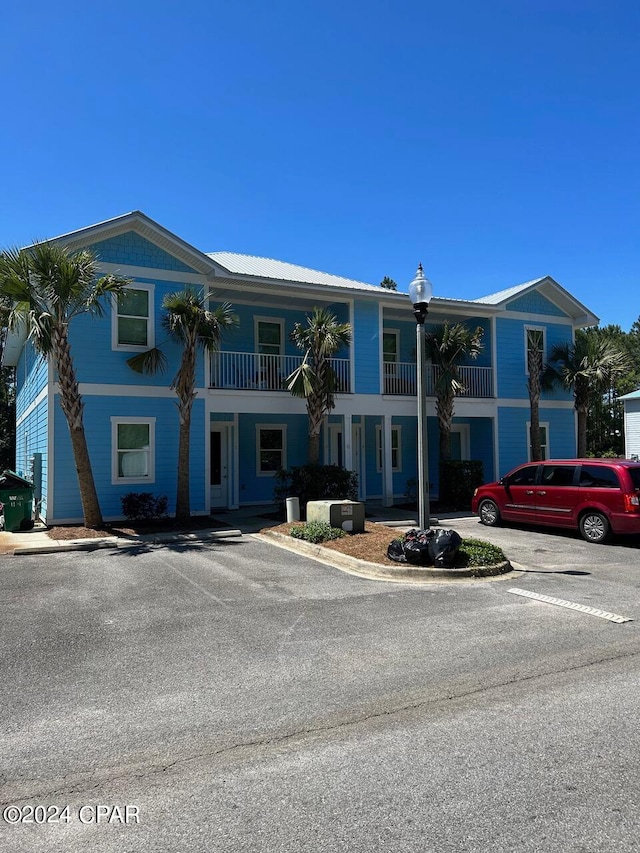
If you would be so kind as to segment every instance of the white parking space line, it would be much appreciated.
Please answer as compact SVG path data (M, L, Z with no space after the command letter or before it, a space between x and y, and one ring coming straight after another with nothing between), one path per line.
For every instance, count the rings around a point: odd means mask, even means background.
M620 615L572 602L517 588L510 588L508 592L546 603L567 608L572 610L606 619L612 622L620 624L625 622L634 621L631 617L625 617Z

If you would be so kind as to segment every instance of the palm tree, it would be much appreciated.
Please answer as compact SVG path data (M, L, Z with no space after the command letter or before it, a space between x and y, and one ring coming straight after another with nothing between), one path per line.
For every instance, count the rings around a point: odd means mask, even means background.
M178 398L179 428L176 509L176 520L187 521L190 517L190 434L192 409L195 396L197 353L201 351L209 353L218 350L223 333L237 324L238 320L229 303L222 303L212 310L207 307L206 297L202 291L191 288L168 294L164 297L162 305L165 312L162 323L170 339L180 344L182 351L180 366L171 384ZM167 364L166 357L158 346L127 360L127 364L137 372L150 374L165 371Z
M605 389L623 375L630 369L629 356L609 338L601 336L598 329L577 330L574 343L558 343L551 349L549 357L550 363L545 372L545 380L569 389L573 389L574 405L577 415L577 456L581 458L587 455L587 418L590 401L593 394L602 394Z
M75 251L61 244L44 241L25 249L8 249L0 254L0 295L11 302L8 318L9 330L26 329L34 348L43 358L51 360L58 377L60 404L68 424L76 469L85 525L94 528L102 526L103 522L90 461L83 421L83 406L69 343L69 325L79 315L104 316L104 296L122 291L129 281L113 274L98 278L98 260L90 250Z
M539 412L540 398L542 389L543 365L543 331L535 329L527 329L527 362L528 376L527 385L530 402L530 427L531 461L539 461L542 455Z
M302 363L287 378L287 387L293 396L304 398L307 406L309 443L308 448L308 464L318 464L320 456L320 430L324 418L335 406L334 396L338 389L338 378L330 362L331 357L343 347L350 343L352 331L350 323L340 323L334 315L326 308L314 307L312 313L308 315L306 324L296 323L290 337L297 347L305 353Z
M480 327L472 330L462 323L451 324L447 321L426 334L426 353L435 368L435 383L436 409L439 425L439 456L440 464L449 460L451 455L450 444L451 430L454 413L454 398L466 389L459 373L461 364L464 360L477 358L483 347L482 341L484 330Z

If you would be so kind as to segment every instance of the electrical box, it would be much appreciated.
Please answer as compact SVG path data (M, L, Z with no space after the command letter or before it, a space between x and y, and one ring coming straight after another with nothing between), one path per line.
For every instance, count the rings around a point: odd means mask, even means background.
M338 528L350 533L363 533L365 520L365 503L347 500L343 501L322 500L307 502L307 522L314 521L328 522L332 527Z

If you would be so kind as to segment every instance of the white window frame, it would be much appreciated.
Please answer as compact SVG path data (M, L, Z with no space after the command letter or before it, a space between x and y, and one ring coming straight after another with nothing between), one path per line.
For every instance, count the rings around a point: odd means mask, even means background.
M146 291L148 294L148 305L149 313L147 319L147 342L145 345L123 344L119 343L118 328L118 321L119 317L118 308L118 298L116 293L112 294L112 350L132 352L143 352L155 346L155 285L148 283L140 283L133 281L128 287L132 290Z
M456 433L460 435L461 461L467 461L471 459L470 450L470 424L453 424L451 428L451 434Z
M280 347L278 355L279 356L283 355L284 345L284 340L285 322L283 318L266 316L254 316L254 330L255 352L260 353L259 329L260 323L266 323L280 326ZM265 355L276 355L275 353L273 354L262 354Z
M546 443L541 443L541 447L545 449L544 461L552 458L550 454L550 439L549 422L540 422L538 427L546 429ZM529 463L533 461L531 457L531 422L527 420L526 427L526 436L527 456L527 460Z
M112 476L112 484L152 484L156 482L155 459L155 431L156 417L121 416L111 418ZM123 477L118 475L118 426L122 424L143 424L149 426L149 461L148 468L150 474L146 477Z
M276 471L261 471L260 458L261 449L260 440L260 430L280 430L282 433L282 463L281 467L286 470L287 466L287 425L279 423L261 423L255 425L255 439L256 461L256 477L275 477Z
M391 437L392 445L391 451L392 465L392 473L402 472L402 427L399 425L392 425L391 427L392 439ZM382 425L376 424L376 469L378 473L382 472L383 468L381 463L382 459ZM395 449L397 456L397 466L393 466L393 455L394 451L393 444L393 435L394 431L397 435L397 446Z
M400 360L400 330L388 328L384 327L382 333L383 337L382 344L382 361L386 364L398 364ZM385 362L384 339L385 335L393 336L396 342L395 349L395 360Z
M529 331L542 332L542 359L543 365L546 361L547 341L547 330L545 326L525 325L524 328L524 351L525 375L529 376L528 351L529 351L528 344L528 335Z

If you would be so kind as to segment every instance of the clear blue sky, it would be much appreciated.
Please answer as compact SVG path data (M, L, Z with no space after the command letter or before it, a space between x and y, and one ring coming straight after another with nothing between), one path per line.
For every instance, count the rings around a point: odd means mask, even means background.
M24 1L4 5L0 56L3 114L0 130L0 245L7 246L58 235L138 208L203 251L227 250L272 257L374 283L389 275L405 290L421 260L438 296L473 298L549 273L606 322L619 323L626 331L640 313L640 115L640 6L636 0L461 0L447 4L430 0L336 0L206 1L114 0L105 3Z

